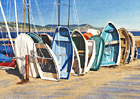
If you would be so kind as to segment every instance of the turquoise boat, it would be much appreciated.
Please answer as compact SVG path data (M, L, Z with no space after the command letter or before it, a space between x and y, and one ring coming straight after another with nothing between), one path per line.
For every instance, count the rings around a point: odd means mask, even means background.
M96 47L96 53L94 61L91 68L89 69L95 71L99 70L103 57L104 53L105 45L103 38L99 36L93 36L88 40L94 40L95 42L95 47L96 45L95 49Z
M54 53L55 54L57 59L59 63L60 71L60 79L69 79L70 71L71 71L74 57L73 47L72 42L68 28L62 27L57 27L55 31L54 38L53 36L52 48L51 48Z
M106 66L119 65L120 61L121 49L120 36L117 30L114 25L110 22L109 21L103 30L102 34L101 35L102 39L103 38L105 42L105 48L102 62L101 66Z
M37 35L34 33L28 33L29 36L33 39L34 43L43 43L42 39Z

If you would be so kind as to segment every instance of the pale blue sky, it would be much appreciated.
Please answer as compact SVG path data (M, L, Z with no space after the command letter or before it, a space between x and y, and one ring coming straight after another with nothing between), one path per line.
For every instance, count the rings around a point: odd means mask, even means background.
M136 29L140 30L140 4L139 0L75 0L76 3L74 3L74 0L71 0L71 9L70 20L70 24L78 24L78 20L79 22L79 24L90 24L95 27L104 27L107 23L109 21L113 22L116 27L119 28L123 27L129 29ZM57 0L30 0L31 2L31 7L32 11L29 13L34 17L31 17L31 23L34 23L38 25L57 24L57 17L58 19L57 13L57 9L58 7L56 3L59 1ZM1 0L7 20L10 21L15 21L14 8L14 0ZM61 24L67 24L68 8L69 7L64 5L68 5L68 0L60 0L61 2L61 21L60 19ZM17 2L18 20L19 22L23 22L23 1L21 0L16 0ZM3 18L0 12L0 21L3 21ZM77 10L77 15L75 15L76 10ZM78 19L74 19L77 17L78 17ZM38 8L37 6L38 4ZM75 8L76 5L76 9Z

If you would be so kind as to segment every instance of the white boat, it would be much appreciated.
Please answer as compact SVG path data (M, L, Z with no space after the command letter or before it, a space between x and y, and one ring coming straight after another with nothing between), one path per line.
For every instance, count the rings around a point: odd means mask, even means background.
M53 52L47 44L45 44L35 43L35 49L34 47L35 57L36 63L40 77L41 77L41 79L49 80L58 81L60 80L60 70L58 61L56 57Z
M92 65L94 62L96 51L95 45L95 41L93 40L87 40L88 50L88 64L87 64L85 72L87 73L90 69L92 66Z
M74 43L73 43L73 49L74 49L74 61L73 61L72 70L71 70L71 74L78 75L79 76L81 74L81 63L80 63L80 57L79 57L79 54L78 52L77 49ZM73 42L73 41L72 41Z
M23 33L19 34L15 40L15 47L14 45L15 52L15 56L23 59L18 59L16 60L19 68L20 73L24 76L26 76L25 61L25 55L31 55L31 51L33 51L34 46L34 42L31 37L26 34ZM33 60L30 60L29 67L29 76L34 77L38 77L39 75L38 70L35 63L35 59L31 59Z

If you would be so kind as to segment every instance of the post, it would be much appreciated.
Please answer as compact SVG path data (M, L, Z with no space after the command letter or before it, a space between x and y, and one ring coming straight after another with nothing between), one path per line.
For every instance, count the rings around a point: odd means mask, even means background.
M26 12L25 7L25 0L24 1L24 33L26 33L26 19L25 10Z
M25 55L26 62L25 67L26 65L25 69L26 67L26 79L22 81L17 83L18 84L22 84L30 82L29 81L29 59L30 55Z
M28 20L29 30L29 34L30 32L30 19L29 6L29 0L27 0L28 13Z
M69 4L68 15L68 27L69 29L69 25L70 15L70 0L69 0Z
M26 80L29 81L29 55L26 55Z
M58 26L60 26L60 0L58 0Z

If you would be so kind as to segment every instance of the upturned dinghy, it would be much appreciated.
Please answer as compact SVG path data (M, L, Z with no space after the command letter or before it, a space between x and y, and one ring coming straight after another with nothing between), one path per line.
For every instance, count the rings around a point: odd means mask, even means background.
M132 51L132 43L130 39L130 48L129 53L127 58L126 63L130 63Z
M38 35L42 40L44 44L48 44L49 47L51 47L52 43L52 38L48 35L50 34L40 33L42 34L38 34Z
M101 35L102 39L103 38L105 42L105 47L104 54L101 66L108 66L115 65L119 65L120 61L121 49L120 37L118 32L114 25L110 22L108 23L107 24L103 30L102 34Z
M95 51L95 57L94 62L91 67L90 70L96 71L99 70L103 57L105 45L103 38L102 38L99 36L93 36L88 40L94 40L96 45L95 46L96 50L95 48L96 53Z
M92 38L93 34L89 33L83 33L83 35L87 41L91 36Z
M101 34L101 31L96 29L89 29L85 32L88 33L90 33L97 36Z
M129 37L132 45L131 46L131 50L132 50L130 62L133 61L134 54L135 48L135 38L132 33L128 32L129 33Z
M129 35L126 29L124 28L122 28L118 30L121 40L121 54L120 63L121 63L125 64L129 54L130 46L130 42Z
M78 51L79 57L80 57L81 69L82 70L81 73L84 74L86 73L86 69L88 60L88 48L87 43L84 37L80 31L76 30L74 30L71 35L71 37Z
M88 61L87 66L85 72L87 73L90 69L92 66L94 62L96 50L96 46L94 45L96 45L94 40L87 40L88 50Z
M18 57L20 57L16 60L19 68L20 73L24 76L26 76L25 63L25 55L31 55L31 53L33 50L34 46L34 42L30 36L26 34L22 33L20 34L19 34L15 40L15 47L14 45L15 52L15 56ZM35 63L35 59L32 59L32 61L30 61L29 68L29 76L34 77L38 77L39 75L38 70Z
M36 62L39 74L42 80L43 79L48 80L59 81L60 79L60 72L59 65L58 61L56 57L50 48L47 44L43 44L35 43L35 47L34 49Z
M74 59L71 72L72 75L78 75L78 77L81 73L81 66L80 59L77 48L76 47L74 43L73 43L74 57ZM73 41L72 40L72 42L73 42Z
M34 43L43 43L42 39L36 34L34 33L28 33L29 36L33 39Z
M134 56L133 60L136 61L138 57L138 50L136 44L135 47Z
M52 46L52 50L56 56L57 59L59 63L60 71L60 79L68 79L69 77L73 62L74 56L72 41L70 35L68 28L62 27L57 27L55 31L55 33L53 39Z

